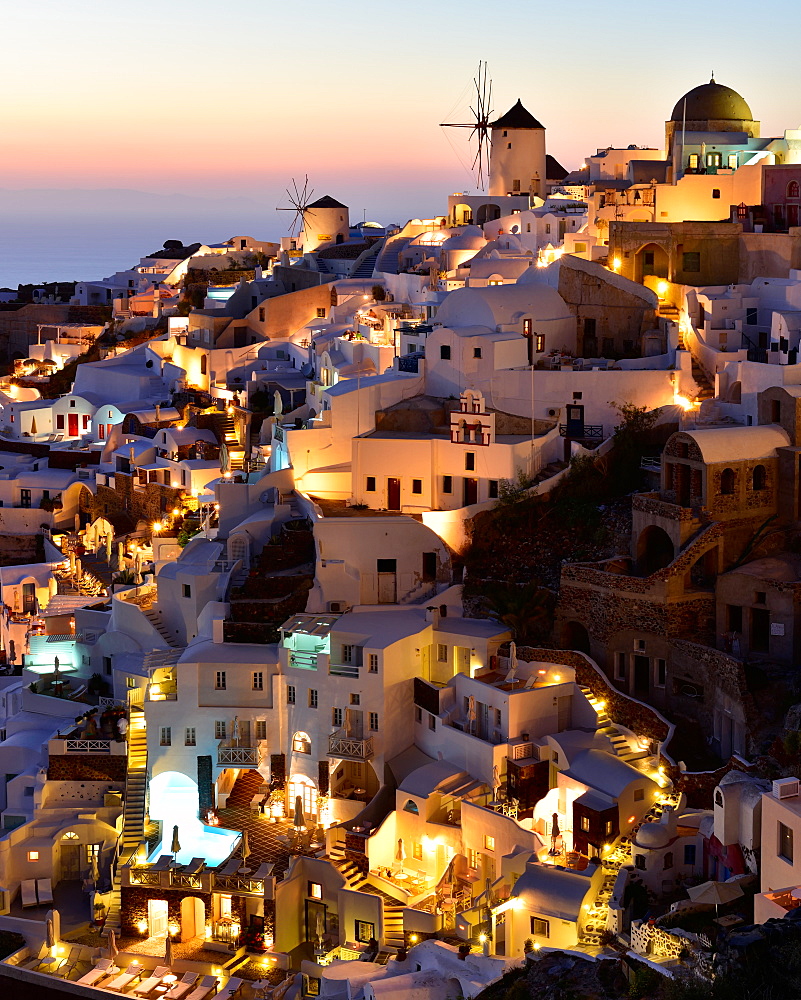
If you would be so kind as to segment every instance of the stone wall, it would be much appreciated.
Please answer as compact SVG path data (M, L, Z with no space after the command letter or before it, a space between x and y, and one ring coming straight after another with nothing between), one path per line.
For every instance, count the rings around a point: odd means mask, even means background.
M183 889L172 891L159 889L155 887L121 886L121 932L123 936L133 936L141 939L142 934L137 925L140 921L148 920L148 903L150 899L168 901L168 922L181 924L181 900L186 897L197 897L204 903L207 922L211 922L211 904L212 894L196 891ZM244 896L232 895L232 915L244 927L245 905Z
M51 781L110 781L116 783L124 783L127 770L127 759L125 755L97 754L68 754L49 757L47 777Z

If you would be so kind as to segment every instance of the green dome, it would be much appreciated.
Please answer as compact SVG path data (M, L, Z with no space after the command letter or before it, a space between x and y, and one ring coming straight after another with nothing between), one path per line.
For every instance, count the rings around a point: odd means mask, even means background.
M753 121L752 111L742 96L732 89L714 82L714 77L709 83L694 88L681 98L674 107L671 120L679 123L686 117L686 121Z

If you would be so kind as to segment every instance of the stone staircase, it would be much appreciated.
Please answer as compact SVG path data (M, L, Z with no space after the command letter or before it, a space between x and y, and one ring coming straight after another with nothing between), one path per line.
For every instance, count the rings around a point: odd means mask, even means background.
M399 255L412 240L410 237L394 237L385 243L379 255L375 265L375 271L379 272L397 274L399 269Z
M151 608L141 608L143 614L169 647L177 649L181 648L181 644L168 632L157 612Z
M388 905L385 901L384 910L384 950L400 950L404 944L403 905Z
M366 250L362 254L357 260L354 268L350 275L351 278L360 278L364 279L371 278L373 275L377 258L383 244L380 240L375 245Z
M632 764L649 756L649 751L645 749L632 749L630 742L626 737L612 722L606 710L605 702L595 697L591 689L581 685L580 689L596 712L597 716L597 732L609 738L615 753L621 759Z
M694 355L692 355L692 375L699 389L696 399L701 402L715 397L715 393L714 386L711 380Z
M400 950L404 943L403 912L405 904L371 883L368 877L353 862L348 860L341 845L336 845L326 856L337 868L350 889L376 895L382 898L384 906L384 944L383 951L393 954Z
M236 432L236 425L233 417L226 414L222 424L222 432L229 456L229 471L239 471L243 469L245 454L244 448L240 444Z

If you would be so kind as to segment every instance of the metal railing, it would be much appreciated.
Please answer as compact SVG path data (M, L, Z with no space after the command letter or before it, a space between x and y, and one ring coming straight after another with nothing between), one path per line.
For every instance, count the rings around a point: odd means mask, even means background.
M594 425L584 424L580 433L572 433L568 434L568 424L559 424L559 432L561 436L568 436L580 440L603 440L603 425Z
M289 657L289 665L295 668L317 670L317 654L301 651L291 651Z
M329 743L328 756L361 761L369 760L374 756L373 741L372 736L364 737L356 737L348 735L343 729L329 736Z
M329 673L330 675L354 678L359 678L359 670L358 666L341 664L329 664Z
M242 766L257 767L261 756L260 748L257 742L252 745L243 745L232 739L218 742L217 760L218 766Z

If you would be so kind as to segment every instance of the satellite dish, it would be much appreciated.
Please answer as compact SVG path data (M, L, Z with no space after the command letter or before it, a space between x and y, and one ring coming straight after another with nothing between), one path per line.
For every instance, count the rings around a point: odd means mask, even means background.
M514 234L518 234L520 230L518 225L514 225L511 229L511 233Z

